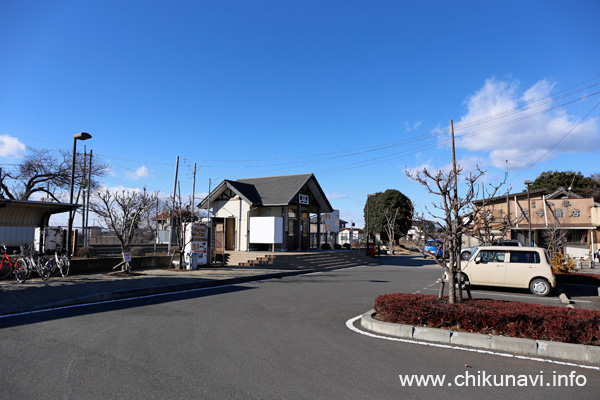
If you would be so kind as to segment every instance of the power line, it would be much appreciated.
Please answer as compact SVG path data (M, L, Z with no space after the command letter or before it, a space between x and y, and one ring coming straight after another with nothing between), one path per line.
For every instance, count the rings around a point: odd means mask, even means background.
M591 113L600 105L600 101L569 131L545 152L532 163L527 166L517 173L510 181L511 182L519 176L526 171L530 169L535 165L549 153L554 149L565 139L582 123L586 120Z
M229 169L242 168L285 167L301 166L355 156L384 150L424 140L434 139L448 134L448 129L443 129L435 132L377 145L333 152L278 158L247 160L215 160L184 158L198 162L225 162L232 163L245 162L249 163L271 161L280 161L294 159L309 159L300 161L266 164L253 164L239 165L235 164L225 165L199 165L204 168L225 168ZM561 95L537 100L515 110L511 110L464 124L455 124L455 131L465 130L472 127L529 111L534 108L550 103L556 99L561 99L581 91L579 90ZM600 94L599 91L535 112L527 114L474 132L478 134L519 122L591 97ZM149 161L131 160L114 157L110 158L147 164L172 165L171 163L158 163ZM464 135L457 134L457 139L468 137L473 134ZM587 86L584 90L599 85L595 84Z

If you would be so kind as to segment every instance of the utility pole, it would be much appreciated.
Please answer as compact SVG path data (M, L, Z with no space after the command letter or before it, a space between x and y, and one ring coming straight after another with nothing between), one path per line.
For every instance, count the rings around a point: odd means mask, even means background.
M462 239L459 235L459 212L457 178L457 171L455 149L453 119L450 120L451 131L452 153L453 181L453 199L451 203L452 205L454 217L453 219L452 234L450 245L450 264L454 270L460 254L460 242ZM458 301L462 303L461 268L459 263L457 276L458 284ZM454 287L449 287L449 290L454 290ZM457 244L459 247L455 248Z
M207 207L207 214L209 225L209 236L208 249L207 264L209 267L212 265L213 245L213 228L212 219L210 211L210 206L211 184L211 178L209 178L208 202Z
M157 191L156 198L156 207L155 226L155 232L154 249L154 253L156 253L157 249L157 243L159 239L158 221L159 213L159 202L158 193Z
M192 193L191 210L190 214L192 219L191 218L192 226L193 226L194 221L195 201L195 193L196 173L196 163L194 163L193 176L193 184Z
M86 213L85 212L87 204L86 201L86 191L88 187L86 180L86 169L87 153L86 146L84 146L82 173L81 187L82 189L82 208L81 213L82 229L81 229L83 241L83 245L85 246L85 217Z
M86 233L84 237L84 244L85 246L89 246L89 214L90 206L89 208L90 200L91 179L92 169L92 164L93 150L90 150L89 157L88 183L87 202L88 206L86 212L86 216L85 231Z
M177 156L176 160L175 181L174 179L173 201L173 206L170 212L170 225L168 243L168 252L170 255L172 237L173 233L173 227L174 211L176 196L177 184L178 174L179 160L179 156Z

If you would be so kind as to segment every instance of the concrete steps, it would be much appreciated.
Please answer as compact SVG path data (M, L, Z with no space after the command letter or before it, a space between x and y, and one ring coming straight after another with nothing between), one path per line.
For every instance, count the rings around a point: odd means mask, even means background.
M340 251L323 251L317 252L295 253L284 252L280 253L238 252L230 252L226 265L232 266L236 265L242 267L274 269L331 269L373 264L373 260L365 255L356 251L348 250Z

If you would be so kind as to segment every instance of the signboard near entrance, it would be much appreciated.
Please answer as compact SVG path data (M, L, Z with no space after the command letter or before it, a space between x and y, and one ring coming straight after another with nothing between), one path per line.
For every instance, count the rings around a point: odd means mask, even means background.
M265 217L250 217L250 243L257 244L281 244L283 241L283 218L279 217L263 216Z
M309 205L309 196L307 195L300 194L299 197L299 203L305 205Z

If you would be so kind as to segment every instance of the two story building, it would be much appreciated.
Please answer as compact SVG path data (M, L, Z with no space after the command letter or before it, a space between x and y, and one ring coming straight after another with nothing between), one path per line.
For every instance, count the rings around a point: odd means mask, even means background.
M585 198L575 193L560 188L556 192L547 194L545 189L509 194L489 199L474 201L473 205L475 209L482 208L487 212L482 214L491 222L492 227L496 224L496 232L500 237L502 229L509 229L509 234L506 239L518 240L525 245L529 245L529 232L531 231L531 243L541 247L548 247L548 233L552 231L562 231L565 238L561 251L574 257L586 257L597 250L600 237L599 229L600 223L600 204L594 202L593 198ZM478 244L469 237L462 245L471 246Z

